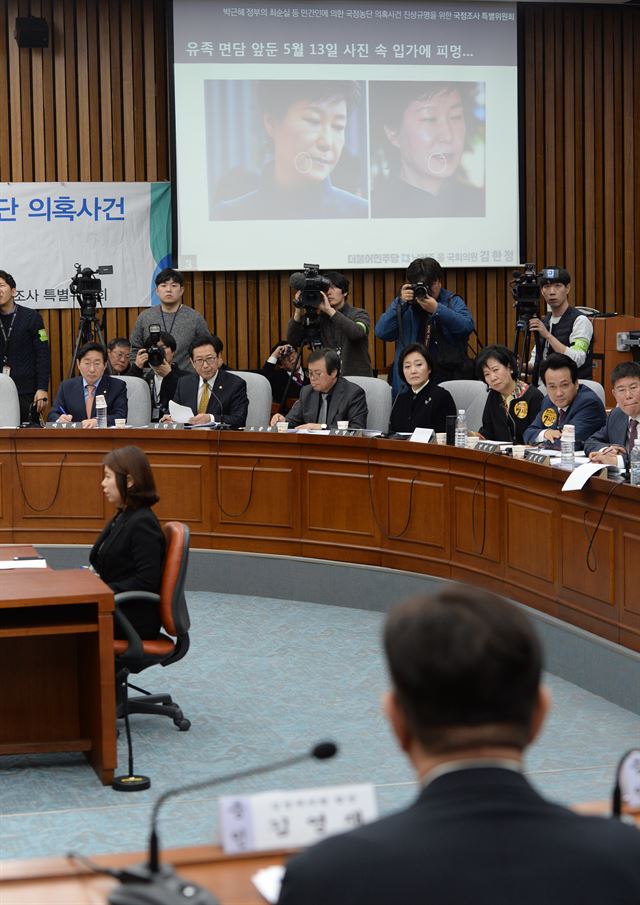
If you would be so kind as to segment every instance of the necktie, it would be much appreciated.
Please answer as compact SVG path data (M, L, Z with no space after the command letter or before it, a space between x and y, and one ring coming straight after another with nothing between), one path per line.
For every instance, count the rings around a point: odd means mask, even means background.
M93 398L95 391L95 386L91 385L87 385L86 388L87 395L86 396L86 414L88 419L92 418Z
M626 449L630 455L635 443L637 438L638 428L638 420L630 418L629 423L627 440Z
M328 394L321 394L322 398L319 411L318 419L318 423L322 424L327 422L327 404Z
M558 424L559 428L562 428L566 415L566 410L562 409L559 409L559 413Z
M209 385L206 381L203 385L198 406L198 414L207 413L207 407L209 402L210 394L210 389Z

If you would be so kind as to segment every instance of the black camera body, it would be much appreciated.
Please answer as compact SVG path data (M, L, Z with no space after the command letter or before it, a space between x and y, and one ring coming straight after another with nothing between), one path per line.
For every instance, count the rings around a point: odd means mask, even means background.
M521 322L526 322L532 317L540 317L540 291L535 263L525 263L523 272L514 271L511 288L517 320Z
M300 297L293 302L295 307L304 308L309 315L317 316L317 309L322 302L322 293L326 293L331 285L331 281L320 273L319 266L305 263L303 272L294 272L290 278L290 287L300 292Z
M431 296L431 285L423 282L418 282L411 285L414 295L414 300L421 300L425 299L429 296Z
M154 345L148 348L148 362L151 367L158 367L166 360L165 349L156 345Z
M110 265L101 266L94 270L88 267L82 268L80 264L75 263L76 272L70 283L71 294L77 299L83 317L93 319L96 315L97 306L102 302L102 281L95 275L112 274L114 268Z

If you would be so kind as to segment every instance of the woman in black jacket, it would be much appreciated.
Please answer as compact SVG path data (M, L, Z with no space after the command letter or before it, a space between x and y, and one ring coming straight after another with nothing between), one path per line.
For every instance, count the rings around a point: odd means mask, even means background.
M480 436L485 439L517 444L523 444L523 433L535 419L539 411L543 396L537 388L517 379L517 366L514 354L504 346L486 346L476 359L477 372L489 387L489 392L483 415L483 422L479 432Z
M165 552L165 538L157 518L151 508L158 500L152 470L145 453L136 446L111 450L104 459L103 491L108 502L116 506L116 514L105 527L91 550L90 561L94 570L115 593L138 590L159 593ZM158 605L154 602L136 601L120 605L120 609L143 639L157 638L161 625ZM118 632L116 623L116 637L123 637Z
M399 373L409 389L398 394L392 408L389 431L393 433L412 433L417 427L432 428L436 433L446 431L446 415L456 415L456 409L454 401L450 393L436 384L430 379L433 368L433 363L430 353L423 344L415 343L407 346L403 351L398 361Z

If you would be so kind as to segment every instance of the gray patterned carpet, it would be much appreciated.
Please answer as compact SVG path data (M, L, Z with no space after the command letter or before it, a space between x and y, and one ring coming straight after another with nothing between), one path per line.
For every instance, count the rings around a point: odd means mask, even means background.
M79 756L0 757L0 859L60 855L73 848L86 854L145 849L150 809L156 797L167 788L278 759L310 748L315 741L331 737L340 745L340 755L331 761L306 763L281 772L175 799L166 805L159 825L164 847L217 841L217 795L233 792L369 781L375 784L381 814L401 807L416 794L411 772L394 744L378 706L387 681L380 649L381 614L366 611L290 601L191 592L188 598L192 620L192 649L187 658L173 668L152 670L143 684L152 690L170 690L193 723L190 732L180 734L167 719L133 716L136 769L152 777L151 791L126 795L101 786L92 771ZM555 704L546 730L528 755L528 772L537 786L550 797L566 803L609 797L616 762L623 751L640 741L640 718L559 678L548 676ZM119 767L126 770L126 751L123 736L119 742Z

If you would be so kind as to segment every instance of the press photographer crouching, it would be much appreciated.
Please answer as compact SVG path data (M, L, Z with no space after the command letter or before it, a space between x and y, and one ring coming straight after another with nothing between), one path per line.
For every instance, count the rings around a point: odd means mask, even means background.
M175 338L169 333L161 331L149 334L144 343L144 347L138 350L135 360L131 366L130 375L140 377L145 380L149 387L152 405L152 413L151 422L156 423L168 412L170 400L175 396L179 378L187 373L179 368L172 362L177 346Z
M279 340L272 348L269 356L259 371L270 383L273 402L279 405L279 413L285 416L289 407L288 401L299 397L300 391L304 385L308 385L309 381L305 371L299 362L299 356L295 349L284 340Z
M369 315L364 309L354 308L348 303L349 282L343 274L335 271L326 271L322 274L312 265L305 265L305 272L293 274L290 280L291 287L297 290L294 303L296 310L287 327L287 342L297 348L306 344L314 348L322 347L336 350L340 356L342 364L341 369L343 376L373 376L368 346L370 323ZM309 290L308 286L318 287Z

